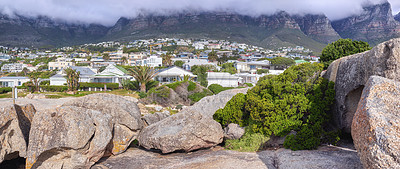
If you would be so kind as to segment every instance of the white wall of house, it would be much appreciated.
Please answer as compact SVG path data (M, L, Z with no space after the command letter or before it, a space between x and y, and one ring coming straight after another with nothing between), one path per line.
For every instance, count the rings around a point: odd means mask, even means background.
M222 72L208 72L207 75L208 73L207 77L208 85L214 84L218 84L224 87L238 87L240 80L240 78L236 76L234 76L228 73Z
M26 77L1 77L0 80L0 87L8 87L21 86L22 84L27 82L31 80L30 79Z

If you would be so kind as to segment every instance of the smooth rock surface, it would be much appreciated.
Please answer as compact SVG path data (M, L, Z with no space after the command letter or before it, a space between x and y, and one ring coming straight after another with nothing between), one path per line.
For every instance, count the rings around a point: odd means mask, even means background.
M392 79L400 80L400 38L387 41L378 45L369 51L341 58L333 62L329 67L324 77L335 83L335 103L333 109L334 120L338 128L344 128L346 132L350 133L353 117L360 99L362 91L370 76L375 75Z
M247 92L247 88L242 89L235 89L222 92L217 95L205 97L193 105L194 106L187 107L180 112L153 124L143 129L140 133L138 138L139 144L147 149L156 149L160 150L164 153L170 153L178 150L182 150L187 152L203 148L208 148L220 144L223 140L223 131L221 125L213 119L213 115L218 108L223 108L228 101L235 95L240 92L241 93Z
M26 105L11 105L7 107L0 108L0 163L4 161L4 160L8 160L13 159L18 157L26 157L27 153L29 134L33 117L36 111L32 104Z
M170 115L168 111L164 112L157 112L153 114L149 113L150 114L145 114L142 118L147 125L150 125L162 120L166 118Z
M33 120L30 133L26 166L27 169L34 168L41 168L45 169L50 168L54 169L69 168L88 168L101 158L104 154L107 146L112 138L112 124L110 115L99 111L83 108L70 106L58 107L60 108L46 110L37 112L34 117Z
M85 108L99 111L112 117L111 119L113 126L113 134L112 141L109 146L108 151L115 155L125 151L132 141L135 140L139 132L143 127L143 123L141 119L141 114L139 109L136 103L128 100L121 96L109 94L92 94L64 103L63 106L73 106Z
M353 150L346 150L330 147L322 147L318 150L309 151L305 150L301 151L293 151L285 149L280 149L276 151L268 150L255 153L253 152L241 152L225 150L219 147L211 149L201 150L189 153L176 153L164 155L160 155L159 153L138 149L128 149L125 153L102 160L97 164L92 167L92 169L111 169L115 168L122 169L129 169L133 168L138 169L157 169L188 168L201 169L205 168L210 169L222 169L226 168L233 169L241 169L245 168L254 169L265 169L263 168L274 169L283 168L288 169L297 168L301 169L305 168L310 169L328 169L332 168L343 169L361 169L362 166L356 152Z
M355 146L358 152L364 168L400 168L400 98L400 82L391 80L382 77L372 76L369 80L365 87L356 113L354 117L351 131Z
M227 139L237 139L241 138L244 134L245 133L245 129L239 126L238 124L231 123L225 128L224 129L224 137Z

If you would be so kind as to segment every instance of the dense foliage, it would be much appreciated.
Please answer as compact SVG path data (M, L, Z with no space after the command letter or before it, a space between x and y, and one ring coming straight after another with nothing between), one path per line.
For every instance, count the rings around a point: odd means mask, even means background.
M197 75L197 80L200 84L201 85L205 87L209 86L208 85L207 76L207 72L210 71L214 70L215 68L214 66L206 65L195 65L191 67L191 72L196 75Z
M295 64L295 61L293 59L282 57L274 57L276 58L268 59L271 63L271 65L273 65L285 68L291 66Z
M320 77L323 66L314 62L314 64L306 63L291 67L281 74L276 76L268 76L261 81L244 95L240 93L230 100L224 108L217 111L214 115L214 119L225 126L231 123L236 123L242 126L248 126L253 132L262 134L266 136L274 135L279 136L285 136L292 130L296 131L298 135L288 137L285 141L285 147L293 149L313 149L321 143L321 138L325 138L328 133L324 131L324 126L329 118L326 112L328 111L334 99L334 83Z
M237 71L238 70L234 67L234 63L226 63L221 65L222 69L221 71L223 72L227 72L231 74L235 74Z
M233 89L233 87L222 87L221 85L217 84L210 84L212 85L208 86L209 91L210 90L215 94L217 94L221 92L226 90Z
M246 131L245 133L240 139L236 140L226 140L225 145L226 148L228 149L242 151L247 152L251 152L258 151L264 142L268 141L269 138L260 133L255 133L250 131Z
M10 87L2 87L4 88L0 88L0 94L7 93L12 91L12 88Z
M174 64L175 66L180 67L182 68L184 63L186 62L182 61L178 60L179 61L175 61Z
M327 45L322 51L322 53L320 57L320 61L324 63L325 67L329 66L329 64L335 60L345 56L347 56L366 51L371 49L371 48L367 42L359 41L354 41L351 39L340 39L336 41Z

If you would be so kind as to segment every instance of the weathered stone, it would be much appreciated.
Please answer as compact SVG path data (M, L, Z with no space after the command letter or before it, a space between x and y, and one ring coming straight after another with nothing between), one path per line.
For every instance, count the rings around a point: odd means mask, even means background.
M333 62L329 67L324 77L335 83L335 103L333 107L334 121L336 123L337 127L345 129L345 131L350 133L351 129L352 120L358 104L363 89L369 77L375 75L385 77L391 79L400 79L400 56L400 39L393 39L378 45L369 51L341 58Z
M227 139L237 139L241 138L244 134L245 132L244 128L241 127L237 124L231 123L225 128L224 129L224 137Z
M178 113L173 115L143 129L140 133L138 138L139 144L147 149L159 149L164 153L168 153L180 150L186 151L186 152L202 148L206 148L214 146L222 142L223 140L223 131L221 125L212 119L205 117L200 113L196 111L185 111L187 112Z
M44 99L47 97L43 94L32 94L30 93L26 95L25 98L32 99Z
M276 148L283 147L284 143L285 140L287 136L292 135L296 135L297 133L297 132L292 130L290 133L285 136L281 137L273 135L271 135L269 140L266 142L264 146L267 147L271 147Z
M351 131L355 146L357 150L364 168L400 168L400 121L400 82L387 79L382 77L372 76L369 80L365 87L356 113L354 117Z
M165 112L157 112L153 114L147 114L142 117L142 118L147 125L150 125L162 120L168 117L169 116L169 112L167 111Z
M112 118L109 114L94 110L83 108L70 106L58 107L60 108L46 110L37 112L33 119L32 127L30 133L26 166L27 169L34 168L50 168L54 169L69 168L89 168L104 155L107 146L110 142L112 138Z
M29 136L29 132L31 127L31 122L34 115L36 111L32 104L20 106L18 105L13 105L0 109L0 163L4 161L4 160L8 160L19 157L26 157Z
M99 164L94 165L91 169L106 169L110 168L127 169L136 168L140 169L153 168L174 169L175 168L196 168L219 169L223 168L236 169L248 168L255 169L274 169L279 168L290 169L295 168L318 169L324 168L329 169L333 168L340 169L363 169L356 152L352 150L329 147L322 147L318 150L308 151L309 150L293 151L285 149L280 149L276 151L267 150L255 153L256 152L243 152L222 150L218 147L211 149L207 149L189 153L177 153L161 155L155 152L138 149L128 149L125 153L102 160Z
M143 129L138 138L140 145L148 149L158 149L165 153L173 152L179 150L188 151L215 146L223 141L223 131L221 125L212 119L213 114L220 108L224 107L227 102L236 94L240 92L245 93L248 89L235 89L233 90L225 91L218 94L218 95L206 97L197 102L193 106L187 107L180 112L151 125Z
M69 102L64 103L63 106L73 106L85 108L99 111L105 114L109 114L112 118L113 130L113 136L112 141L109 146L108 151L115 155L125 151L132 141L135 140L140 131L143 127L143 123L141 119L141 114L139 109L136 103L128 100L121 96L109 94L94 94L76 99Z

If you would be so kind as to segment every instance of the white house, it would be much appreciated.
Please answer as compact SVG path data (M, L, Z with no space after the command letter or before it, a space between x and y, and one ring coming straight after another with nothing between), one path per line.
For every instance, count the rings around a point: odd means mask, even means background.
M120 83L121 81L121 79L128 79L132 80L133 78L132 76L128 75L128 71L120 66L114 65L115 64L111 64L107 66L106 69L101 72L91 76L91 82L100 83Z
M235 64L235 68L239 71L237 72L247 72L256 71L258 69L266 69L270 68L270 61L266 60L262 60L264 61L260 61L242 62L238 62Z
M0 87L8 87L21 86L22 84L27 82L31 80L30 79L26 77L1 77L0 80Z
M66 58L57 58L55 62L49 62L48 64L49 70L60 70L67 67L72 66L76 65L75 64L74 62L69 61L68 62Z
M92 76L96 74L95 72L96 71L87 67L72 66L70 67L78 72L80 72L80 75L79 82L92 82L91 80ZM67 76L66 75L63 70L61 70L57 72L57 74L51 77L50 78L50 85L63 85L67 83L65 76Z
M153 55L145 59L139 60L136 61L136 65L145 66L153 67L157 67L162 66L162 58L155 55Z
M247 83L251 83L255 85L261 77L265 76L267 74L257 74L243 73L239 73L234 75L237 76L241 78L240 83L242 84Z
M13 72L13 73L17 72L21 72L23 69L24 68L28 66L26 64L16 63L12 63L10 64L5 64L1 67L1 71L6 72Z
M157 75L156 75L154 79L162 83L169 83L177 81L181 81L185 75L189 75L191 78L195 78L198 76L193 74L193 73L183 69L179 67L174 66L165 69L159 70Z
M214 84L218 84L224 87L238 87L239 84L241 79L240 77L229 74L231 73L221 72L209 72L208 71L207 76L208 85Z

